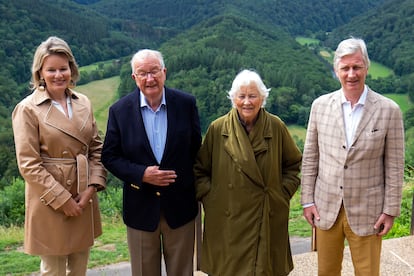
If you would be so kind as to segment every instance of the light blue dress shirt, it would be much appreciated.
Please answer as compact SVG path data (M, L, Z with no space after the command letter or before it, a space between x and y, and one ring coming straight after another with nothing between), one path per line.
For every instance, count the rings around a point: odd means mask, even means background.
M141 104L141 112L146 132L154 155L159 163L160 163L164 152L166 140L167 130L167 110L165 98L165 89L163 92L161 103L159 107L155 111L151 109L146 100L142 92L140 92Z

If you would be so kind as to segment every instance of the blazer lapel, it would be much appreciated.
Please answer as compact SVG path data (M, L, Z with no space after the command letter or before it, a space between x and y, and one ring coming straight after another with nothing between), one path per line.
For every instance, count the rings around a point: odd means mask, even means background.
M168 88L165 88L165 96L167 108L167 129L166 142L162 159L168 159L168 155L171 151L172 148L174 148L174 143L178 139L174 139L176 131L175 132L176 128L175 126L179 123L177 117L177 108L180 108L179 107L174 96L173 98L172 90L171 92Z
M364 106L363 116L362 116L360 121L355 132L353 141L352 145L357 139L361 135L369 121L371 120L375 110L375 105L376 99L374 94L369 90L368 91L368 92L366 100Z
M344 121L343 116L342 104L341 97L341 93L340 90L336 91L334 97L332 98L331 107L334 111L329 114L333 114L335 122L336 120L336 125L338 126L338 130L341 132L341 136L344 140L345 145L346 143L346 138Z

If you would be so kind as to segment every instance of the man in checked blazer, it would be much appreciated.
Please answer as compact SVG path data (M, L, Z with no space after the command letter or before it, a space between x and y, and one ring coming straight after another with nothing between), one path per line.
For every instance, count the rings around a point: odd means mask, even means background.
M123 220L127 227L127 238L130 255L132 276L140 276L161 275L161 257L163 252L167 274L173 276L186 276L193 275L193 258L195 234L195 218L198 212L198 207L195 195L193 164L201 142L199 117L194 96L177 90L164 87L167 72L161 52L145 49L137 52L131 60L132 76L138 86L133 92L122 98L110 107L107 131L102 152L102 161L107 169L124 182L123 193Z
M334 70L341 84L341 89L317 98L312 105L302 161L302 181L301 202L304 208L304 217L316 230L316 238L318 257L318 275L340 276L345 238L348 242L351 252L355 275L379 275L382 238L391 229L395 217L399 215L402 193L404 166L404 134L401 110L393 101L378 94L365 85L365 81L370 63L364 41L360 39L350 38L339 43L334 58Z

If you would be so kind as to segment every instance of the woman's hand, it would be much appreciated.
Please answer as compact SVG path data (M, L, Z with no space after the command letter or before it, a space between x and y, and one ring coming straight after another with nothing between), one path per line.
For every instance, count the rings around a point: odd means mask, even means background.
M69 217L81 215L83 210L75 200L74 198L70 198L65 204L63 204L61 208L65 215Z
M90 204L91 199L96 192L96 188L94 186L90 185L87 189L80 193L74 198L80 208L84 209L85 208Z

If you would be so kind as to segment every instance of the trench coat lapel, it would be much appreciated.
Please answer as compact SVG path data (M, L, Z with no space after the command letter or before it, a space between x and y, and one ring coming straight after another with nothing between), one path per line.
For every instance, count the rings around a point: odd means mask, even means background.
M82 130L83 130L90 114L88 107L78 101L76 94L71 91L69 92L71 99L73 115L72 119L69 119L60 111L53 105L50 99L47 95L47 93L36 91L34 92L37 93L36 98L38 105L48 99L50 100L48 109L46 113L45 119L45 124L55 128L78 140L86 145L89 144L87 137L85 137Z
M254 151L251 143L244 129L239 121L236 109L233 108L230 112L228 121L224 129L222 134L226 137L224 144L224 148L226 152L230 155L233 160L238 166L239 172L246 174L247 177L252 180L252 182L259 186L265 186L259 167L257 165ZM265 147L260 149L265 150ZM265 145L261 145L262 147Z

